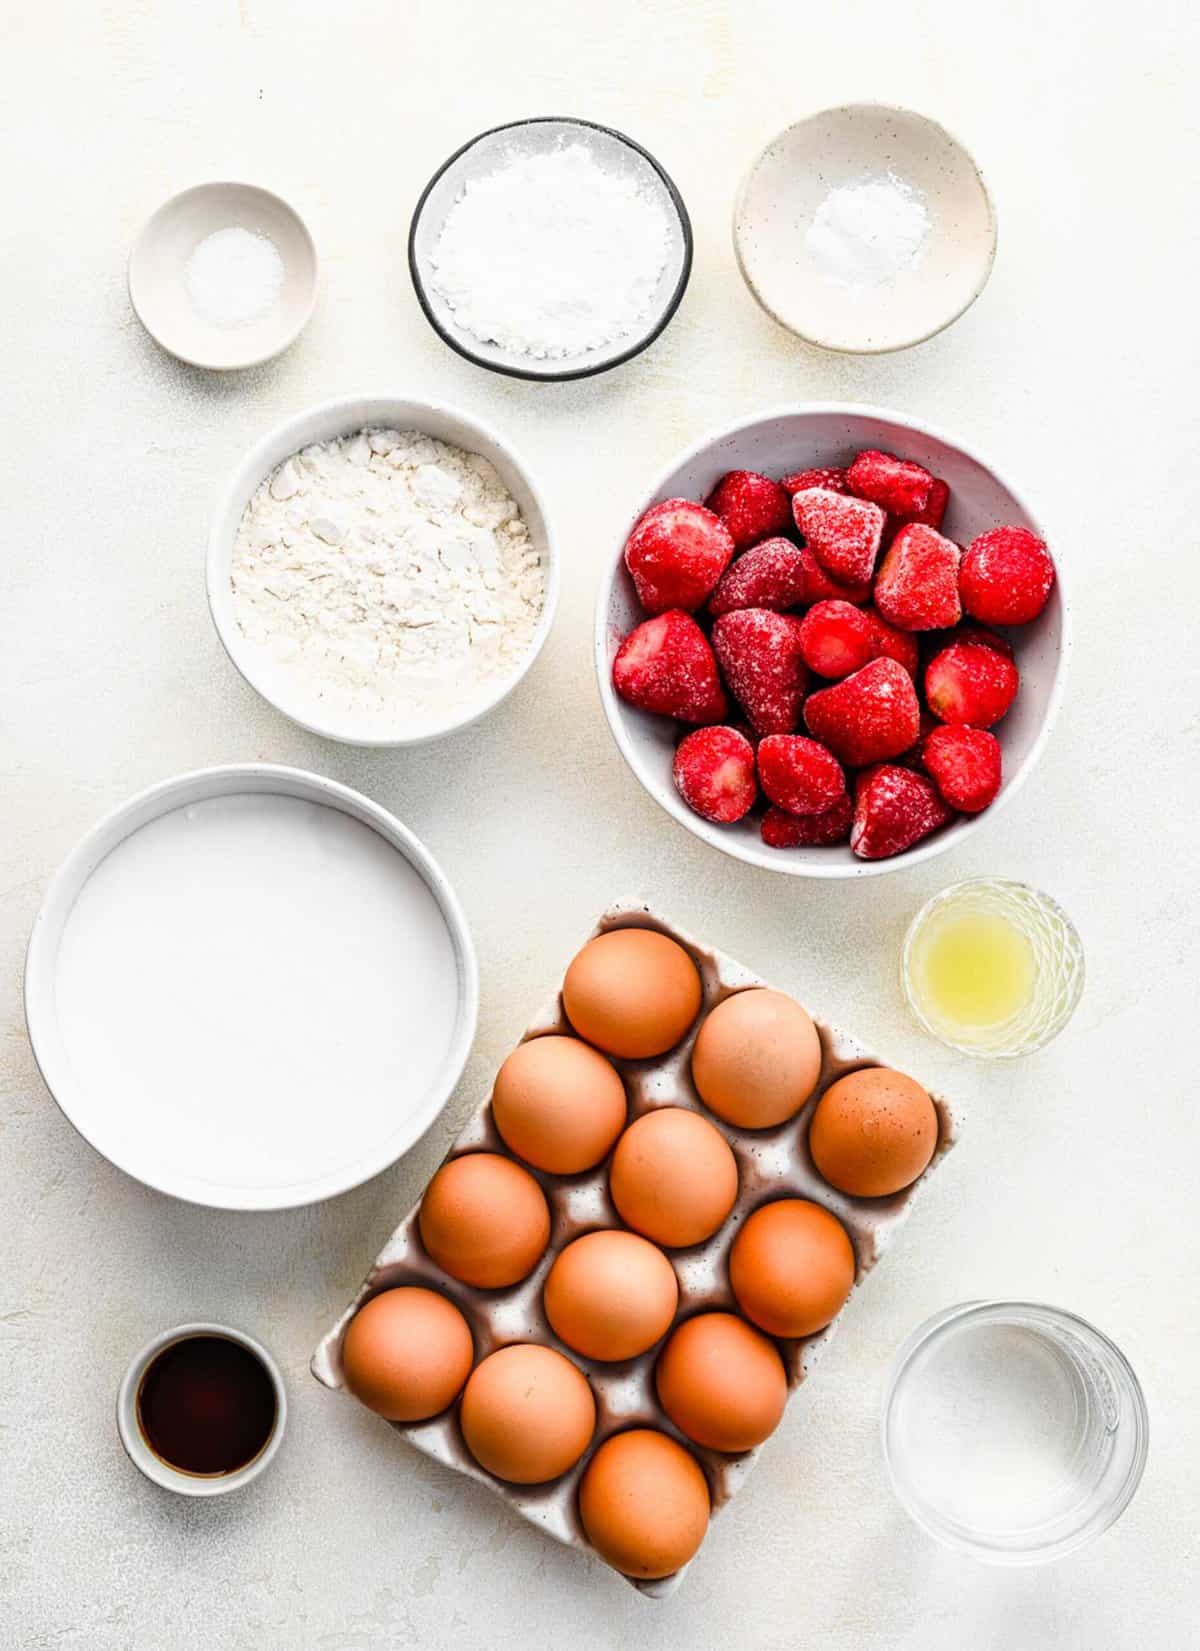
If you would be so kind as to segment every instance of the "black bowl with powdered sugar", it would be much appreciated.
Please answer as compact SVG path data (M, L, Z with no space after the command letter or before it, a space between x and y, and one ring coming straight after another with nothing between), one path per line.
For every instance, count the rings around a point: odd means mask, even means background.
M690 276L693 244L689 216L676 186L657 160L633 140L610 128L573 118L539 117L491 129L463 144L435 173L416 204L409 233L409 265L417 298L435 332L457 353L488 370L531 380L564 381L607 371L645 350L665 329L682 300Z

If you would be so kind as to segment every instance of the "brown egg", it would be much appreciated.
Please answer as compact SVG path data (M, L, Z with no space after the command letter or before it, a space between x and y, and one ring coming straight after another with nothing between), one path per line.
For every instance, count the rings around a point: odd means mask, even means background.
M613 1066L597 1050L573 1037L543 1036L523 1043L508 1056L496 1077L492 1099L493 1118L504 1141L513 1152L538 1169L568 1176L592 1168L605 1157L626 1123L627 1103L623 1082Z
M673 1332L657 1362L656 1383L659 1399L668 1417L687 1437L708 1448L729 1453L748 1451L763 1442L778 1426L788 1395L783 1362L775 1345L734 1313L710 1312L688 1319Z
M876 1067L853 1071L830 1086L815 1107L808 1144L816 1169L831 1185L853 1196L874 1198L890 1195L913 1183L928 1166L938 1142L938 1116L928 1093L910 1077L891 1069Z
M602 934L585 945L569 966L562 989L566 1015L579 1035L611 1055L626 1058L645 1058L662 1054L681 1040L701 1007L701 981L696 966L680 945L658 932L639 928L622 928Z
M664 1577L678 1570L694 1556L703 1541L709 1517L710 1499L707 1483L699 1465L685 1448L658 1430L639 1429L614 1435L599 1446L585 1472L579 1490L579 1513L589 1542L610 1565L628 1576L647 1579Z
M471 1153L451 1160L434 1175L422 1200L417 1221L422 1242L431 1259L453 1278L476 1287L492 1289L508 1286L527 1276L541 1257L549 1239L550 1217L544 1194L535 1179L525 1170L507 1158L487 1153Z
M796 1115L810 1096L821 1072L821 1045L813 1020L797 1002L780 992L759 987L732 995L711 1011L701 1025L692 1053L692 1076L703 1102L724 1121L739 1128L762 1129L773 1127Z
M683 1247L702 1242L719 1228L730 1213L738 1193L737 1163L727 1142L707 1119L684 1108L659 1108L640 1117L620 1137L610 1165L608 1188L622 1220L636 1231L666 1247Z
M466 1445L480 1465L500 1479L517 1484L537 1484L559 1477L577 1462L591 1441L595 1425L595 1403L589 1384L577 1367L556 1350L536 1344L515 1344L500 1349L478 1364L467 1382L460 1409L460 1422Z
M432 1289L405 1286L386 1290L367 1301L353 1318L343 1339L342 1360L346 1386L364 1405L391 1421L412 1422L430 1418L448 1407L467 1379L473 1360L473 1341L466 1319L456 1306Z
M786 1199L761 1206L745 1221L730 1250L730 1282L740 1310L755 1324L770 1335L788 1338L808 1336L825 1327L843 1306L854 1283L856 1258L849 1237L840 1222L823 1207L803 1199Z
M543 1302L546 1314L556 1335L575 1351L593 1360L610 1361L629 1359L647 1350L667 1332L678 1304L678 1285L673 1268L661 1250L637 1235L620 1229L591 1232L569 1244L557 1257L546 1280Z

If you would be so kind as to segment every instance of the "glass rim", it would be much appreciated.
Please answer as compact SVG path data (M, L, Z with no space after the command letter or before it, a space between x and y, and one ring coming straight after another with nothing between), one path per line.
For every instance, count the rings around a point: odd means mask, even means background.
M1007 1298L987 1298L958 1303L926 1318L900 1344L889 1369L880 1411L881 1447L888 1479L896 1499L917 1527L942 1545L988 1564L1015 1567L1045 1563L1068 1556L1107 1531L1127 1508L1141 1482L1149 1452L1149 1415L1142 1386L1128 1358L1112 1339L1083 1316L1050 1303ZM1133 1453L1120 1482L1105 1499L1103 1505L1064 1536L1038 1545L1010 1548L994 1545L953 1519L937 1517L915 1501L898 1470L891 1442L891 1423L897 1393L917 1354L946 1333L970 1320L1002 1319L1006 1316L1039 1319L1095 1337L1127 1383L1135 1437Z

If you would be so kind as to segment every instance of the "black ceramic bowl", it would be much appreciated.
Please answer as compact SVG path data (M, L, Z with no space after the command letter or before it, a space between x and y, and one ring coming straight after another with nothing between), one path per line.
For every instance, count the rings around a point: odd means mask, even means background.
M411 221L408 250L410 270L416 295L431 326L450 347L465 358L492 371L530 380L565 381L603 372L638 355L662 333L681 302L691 271L693 243L689 214L674 183L654 157L628 137L608 127L573 118L539 117L492 128L471 139L444 162L422 192ZM477 337L457 322L454 310L433 284L432 255L447 216L468 181L495 171L514 156L548 152L569 143L583 144L606 170L634 178L643 189L654 192L662 202L669 224L669 253L648 312L631 333L581 354L543 359L515 352Z

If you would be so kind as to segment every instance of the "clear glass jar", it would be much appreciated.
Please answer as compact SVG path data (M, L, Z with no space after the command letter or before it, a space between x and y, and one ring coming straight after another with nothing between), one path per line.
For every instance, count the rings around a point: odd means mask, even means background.
M948 1047L980 1059L1013 1058L1041 1050L1064 1028L1079 1003L1084 983L1084 956L1079 936L1066 914L1053 898L1020 882L998 879L972 879L944 889L918 911L907 932L901 958L902 988L915 1017L928 1032Z
M993 1564L1028 1565L1063 1557L1105 1531L1127 1507L1140 1481L1148 1451L1148 1414L1136 1375L1118 1348L1095 1328L1069 1312L1040 1304L989 1301L960 1304L932 1317L906 1340L894 1361L884 1398L882 1426L884 1456L895 1494L916 1523L943 1544Z

